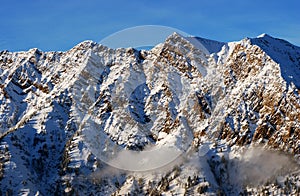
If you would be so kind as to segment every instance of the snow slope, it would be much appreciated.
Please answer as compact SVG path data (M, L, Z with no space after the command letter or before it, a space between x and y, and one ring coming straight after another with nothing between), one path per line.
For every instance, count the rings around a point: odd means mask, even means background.
M288 84L292 83L296 85L298 89L299 87L300 89L300 80L299 76L300 72L300 47L295 46L285 40L274 38L267 34L262 34L262 35L256 38L251 39L251 42L256 45L257 45L263 49L272 59L280 65L281 72L281 76L286 80Z

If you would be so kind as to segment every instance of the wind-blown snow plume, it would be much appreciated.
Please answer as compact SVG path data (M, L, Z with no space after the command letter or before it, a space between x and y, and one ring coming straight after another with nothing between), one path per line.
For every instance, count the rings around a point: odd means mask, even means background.
M252 147L247 149L242 153L241 157L231 160L229 164L229 172L230 180L232 184L248 185L260 185L265 183L268 181L274 181L278 175L284 176L291 172L297 170L298 166L293 157L287 154L277 151L272 150L268 150L262 147Z

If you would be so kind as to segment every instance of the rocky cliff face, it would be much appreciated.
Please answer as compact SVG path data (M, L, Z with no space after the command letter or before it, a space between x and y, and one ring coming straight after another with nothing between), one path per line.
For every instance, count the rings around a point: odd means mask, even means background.
M300 48L292 45L288 42L265 35L252 39L247 38L238 42L224 43L198 38L184 38L177 34L173 34L163 43L148 51L139 51L132 48L113 50L90 41L83 42L66 52L42 52L37 49L32 49L26 52L15 52L1 51L0 56L0 129L1 136L0 153L0 166L1 194L38 194L42 195L63 194L92 194L103 195L148 194L152 195L167 194L237 194L241 192L247 194L271 193L276 194L299 194L300 181L298 167L299 163L300 107L299 91L300 63Z

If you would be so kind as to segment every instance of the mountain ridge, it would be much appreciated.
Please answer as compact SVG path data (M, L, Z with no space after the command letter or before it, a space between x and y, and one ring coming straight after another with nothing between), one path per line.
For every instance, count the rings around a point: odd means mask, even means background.
M204 193L208 195L217 193L236 194L243 190L253 195L263 189L276 193L287 191L294 193L299 192L299 173L292 174L281 168L288 164L298 167L300 130L299 71L300 53L298 47L268 36L250 39L246 38L238 42L223 43L200 38L192 40L173 33L165 42L148 51L131 48L110 49L91 41L81 42L67 52L43 52L37 49L32 49L26 52L15 52L1 51L0 56L0 81L1 159L0 176L2 193L77 194L141 194ZM186 161L178 161L168 169L160 172L138 173L110 168L111 161L117 161L119 168L126 160L122 150L141 151L151 145L162 147L175 146ZM256 179L246 171L260 166L265 171L281 172L291 181L288 189L279 179L261 187L252 184ZM273 155L270 159L277 160L278 156L287 161L272 167L265 168L266 162L250 155L251 149L256 152ZM269 148L285 152L290 155L279 155L269 152ZM241 178L242 173L249 178L250 182L243 179L239 182L233 181L235 177ZM262 145L267 153L262 150L257 150L256 145ZM244 170L234 172L230 165ZM168 163L173 157L158 160ZM114 160L110 159L112 152L117 154ZM248 159L252 161L254 166L245 163ZM194 41L198 41L205 47L207 51Z

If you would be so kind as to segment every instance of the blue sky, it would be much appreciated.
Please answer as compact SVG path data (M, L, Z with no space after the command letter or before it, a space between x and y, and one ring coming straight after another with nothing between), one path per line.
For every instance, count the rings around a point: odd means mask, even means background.
M99 41L113 33L123 29L139 25L164 25L179 29L192 35L223 41L234 41L239 40L245 37L255 37L263 33L267 33L273 36L285 39L296 45L300 46L300 1L296 0L275 1L267 0L250 0L246 1L240 0L191 0L180 1L172 0L155 0L149 1L143 0L135 1L113 0L109 1L93 0L26 0L23 1L13 0L7 1L1 0L0 9L1 24L0 31L0 50L7 49L11 51L26 50L34 47L39 48L44 51L55 50L67 50L82 41L87 40Z

